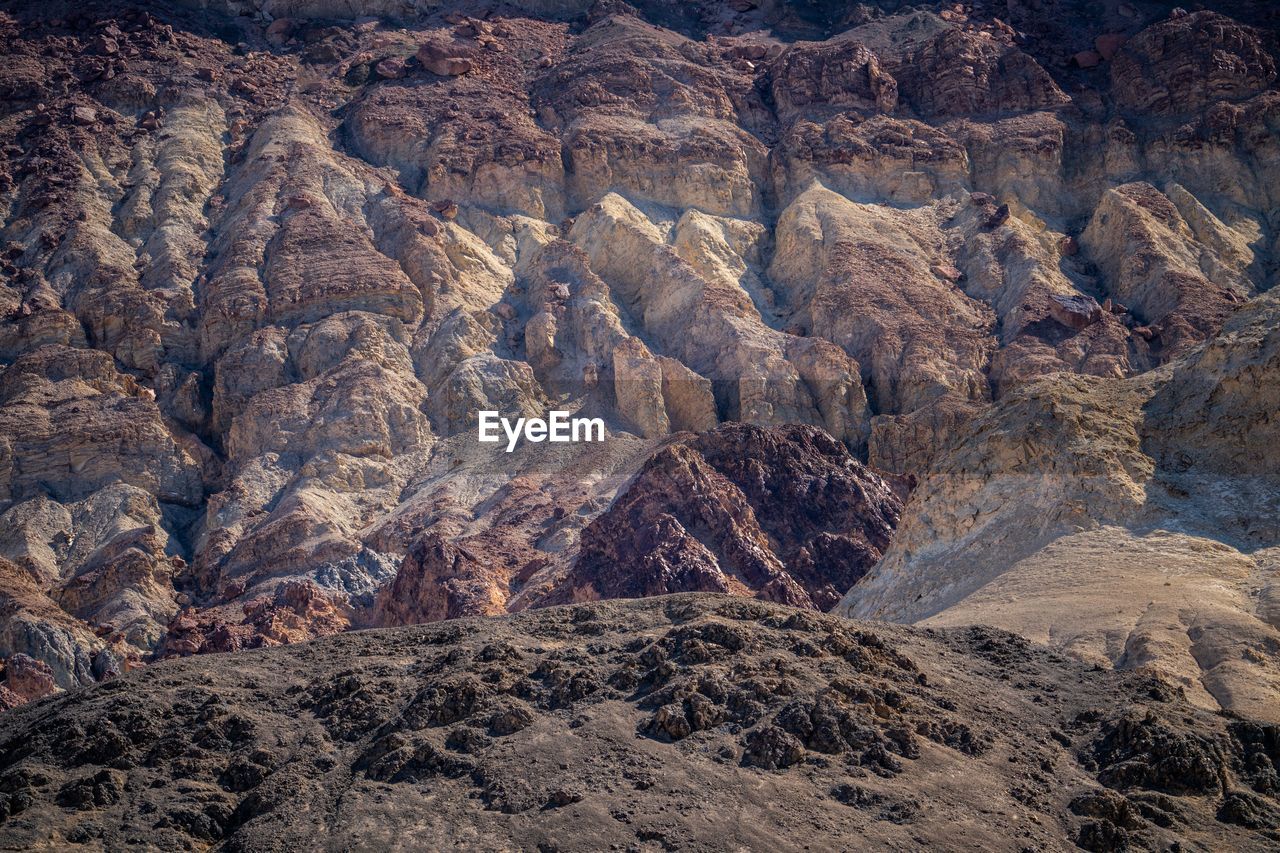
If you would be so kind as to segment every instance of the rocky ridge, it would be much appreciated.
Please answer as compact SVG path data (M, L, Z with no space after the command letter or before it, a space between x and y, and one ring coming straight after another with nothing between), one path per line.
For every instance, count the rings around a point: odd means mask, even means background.
M1171 846L1269 850L1278 842L1280 741L1276 726L1206 713L1147 675L1102 671L991 628L932 631L856 622L766 603L722 596L682 595L554 608L499 619L468 619L411 628L360 632L228 658L214 655L165 662L76 693L31 704L0 716L0 839L12 846L254 850L329 847L599 850L614 846L640 850L839 847L849 844L991 849L1167 849Z
M743 425L728 425L703 435L687 446L672 445L651 456L608 509L583 530L577 562L559 591L547 601L638 597L684 591L714 591L749 595L780 603L827 610L878 561L897 524L902 505L891 485L851 458L843 446L813 427L788 427L769 430Z

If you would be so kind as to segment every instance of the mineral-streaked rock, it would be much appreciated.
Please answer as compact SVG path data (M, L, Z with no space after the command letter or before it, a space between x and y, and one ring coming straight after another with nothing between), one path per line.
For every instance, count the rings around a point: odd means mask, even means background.
M828 608L878 560L897 522L902 504L887 483L851 458L842 446L814 428L763 429L744 425L724 425L687 446L668 446L649 459L611 507L583 531L580 557L561 590L550 597L554 601L640 596L689 591L710 591L743 594L797 606Z
M1275 283L1278 139L1270 24L1252 4L1155 20L1124 4L1117 17L1084 23L1071 5L874 13L852 6L691 2L672 12L649 4L512 4L481 17L370 5L378 20L343 21L332 2L100 10L54 22L26 7L0 17L0 197L0 655L28 654L68 689L162 656L297 641L369 624L382 601L386 622L527 608L553 599L579 564L584 531L618 503L644 463L673 441L766 512L725 531L756 542L814 604L837 594L884 546L843 536L859 524L810 476L821 500L769 480L785 504L761 502L751 476L731 477L680 431L705 432L726 421L819 428L876 468L929 480L931 525L910 509L902 537L917 561L1017 504L1031 452L1059 462L1026 497L1048 519L1091 518L1118 532L1081 531L1080 554L1124 554L1125 567L1193 566L1182 583L1077 572L1058 609L1114 597L1153 604L1142 629L1097 615L1070 650L1099 661L1100 637L1135 636L1119 665L1162 667L1202 703L1254 708L1271 694L1254 661L1274 621L1268 553L1273 490L1252 480L1214 510L1198 499L1176 537L1131 530L1116 510L1160 489L1197 495L1199 472L1246 471L1268 432L1242 397L1271 405L1255 364L1215 338L1221 325ZM503 451L473 442L477 410L541 417L552 407L606 420L608 442ZM1026 443L1013 427L955 465L942 461L1002 402L1050 424ZM1078 406L1099 409L1082 435L1104 434L1099 459L1053 426ZM1116 384L1157 367L1184 377L1150 396L1110 397ZM1017 517L1002 565L1039 553L1039 519ZM1054 320L1054 305L1091 299L1112 306L1086 325ZM653 553L716 551L681 521ZM1218 535L1251 543L1206 574L1198 557ZM762 735L753 752L774 763L796 753L787 737ZM1196 425L1195 412L1223 399L1248 416ZM1132 406L1183 413L1135 434ZM1022 397L1030 384L1064 373L1056 398ZM1184 626L1176 597L1217 602ZM1070 54L1095 48L1104 63L1090 72L1069 67ZM86 803L115 785L107 777L67 795ZM813 505L830 514L802 525L784 509ZM927 585L902 587L892 607L905 612ZM1041 637L1034 606L1009 624ZM986 492L971 465L1005 487ZM1238 366L1213 381L1213 358ZM1066 547L1044 565L1073 567ZM1208 372L1179 359L1199 351Z
M22 355L5 369L0 381L0 499L19 502L40 494L64 502L79 500L112 483L121 481L135 485L162 500L190 505L197 503L202 492L200 461L166 425L151 393L126 374L118 373L110 357L101 351L49 345Z

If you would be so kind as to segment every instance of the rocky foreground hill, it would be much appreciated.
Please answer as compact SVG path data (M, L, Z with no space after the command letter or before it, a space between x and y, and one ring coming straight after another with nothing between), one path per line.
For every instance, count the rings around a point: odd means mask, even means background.
M852 835L901 845L1263 848L1276 842L1275 724L1280 724L1280 96L1280 14L1273 3L1018 0L938 4L667 0L8 2L0 3L0 627L3 835L13 845L297 847L318 831L347 841L470 827L472 847L531 846L538 825L569 848L831 846ZM606 422L605 442L500 447L475 440L480 410L531 418L555 408ZM516 613L515 620L347 636L347 631ZM602 600L701 592L738 596L622 605ZM940 634L820 618L838 616L923 624ZM685 621L718 635L684 648Z
M11 849L291 850L583 850L1048 849L1265 850L1279 845L1280 730L1198 709L1150 675L1103 671L992 628L929 631L854 621L737 597L681 595L554 608L517 616L354 633L270 650L167 661L81 691L14 710L0 718L0 839Z

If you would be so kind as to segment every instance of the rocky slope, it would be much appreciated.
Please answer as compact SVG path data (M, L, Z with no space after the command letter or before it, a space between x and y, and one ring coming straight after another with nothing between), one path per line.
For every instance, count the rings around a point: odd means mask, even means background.
M1262 296L1236 315L1214 340L1164 369L1130 379L1055 379L1031 386L993 408L947 450L923 479L883 560L843 600L839 613L936 625L993 624L1106 666L1148 669L1180 685L1201 705L1230 708L1273 721L1280 720L1280 542L1276 405L1280 404L1280 302L1274 293Z
M813 427L788 427L769 430L743 425L728 425L703 435L689 446L671 445L650 457L605 511L583 530L578 558L569 576L546 600L638 597L693 590L746 594L782 603L827 610L874 565L889 542L902 507L890 484L853 460L843 446Z
M1264 294L1276 282L1280 94L1271 3L1216 4L1195 13L1147 2L958 4L567 2L468 3L217 0L176 5L0 3L0 529L0 642L7 706L170 656L289 643L343 631L616 596L704 589L826 609L852 587L846 611L890 617L996 621L1110 666L1151 666L1182 684L1196 701L1275 718L1274 485L1251 459L1269 460L1267 382L1242 352L1275 327ZM607 442L500 449L474 440L478 410L533 417L555 407L606 420ZM1021 565L1036 596L985 585ZM1022 602L1002 617L973 596L980 591ZM1091 613L1075 628L1051 615Z
M77 693L31 704L0 717L0 844L13 849L294 849L643 850L806 849L857 846L951 849L1273 849L1280 840L1280 730L1203 711L1146 675L1103 672L994 629L931 631L861 623L740 598L683 595L548 609L511 617L357 633L241 655L170 660Z

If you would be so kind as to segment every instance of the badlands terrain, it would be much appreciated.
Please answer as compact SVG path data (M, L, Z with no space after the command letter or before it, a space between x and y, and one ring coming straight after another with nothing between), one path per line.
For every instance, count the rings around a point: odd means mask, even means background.
M3 1L0 17L0 846L300 849L325 836L333 848L716 849L887 847L1274 849L1280 840L1280 16L1273 3L1044 0L957 3L608 0L192 0L138 4ZM477 442L479 411L540 418L553 409L606 421L605 442L503 446Z
M534 610L503 619L477 618L341 636L233 656L205 655L148 666L91 688L17 708L0 721L2 840L8 849L121 849L261 851L332 850L1006 850L1267 850L1280 844L1276 728L1199 709L1151 675L1100 669L989 627L933 631L857 622L740 597L681 595Z

